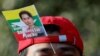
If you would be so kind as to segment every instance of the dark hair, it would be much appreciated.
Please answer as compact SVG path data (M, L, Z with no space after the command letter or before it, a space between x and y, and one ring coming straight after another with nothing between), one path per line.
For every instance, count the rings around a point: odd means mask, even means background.
M46 31L46 32L52 34L50 33L56 32L60 33L60 27L58 25L50 24L46 24L48 25L44 25L44 27Z
M22 14L26 14L30 17L32 17L31 13L30 13L27 11L21 11L19 14L19 15L22 20Z

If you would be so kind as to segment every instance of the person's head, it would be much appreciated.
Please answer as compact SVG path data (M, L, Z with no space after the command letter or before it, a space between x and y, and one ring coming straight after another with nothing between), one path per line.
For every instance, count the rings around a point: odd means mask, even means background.
M79 34L76 29L74 25L72 24L71 23L69 20L62 17L57 16L53 17L55 16L43 16L45 17L41 17L41 19L45 28L47 33L48 33L48 36L44 37L40 37L34 38L34 42L33 40L34 44L33 45L29 45L25 50L21 52L21 55L23 56L23 54L26 56L82 56L83 52L83 45L82 41L79 36L76 36ZM64 32L62 31L65 30ZM70 25L67 25L68 24Z
M21 19L26 25L31 26L34 24L32 16L28 11L21 11L19 14L19 15Z

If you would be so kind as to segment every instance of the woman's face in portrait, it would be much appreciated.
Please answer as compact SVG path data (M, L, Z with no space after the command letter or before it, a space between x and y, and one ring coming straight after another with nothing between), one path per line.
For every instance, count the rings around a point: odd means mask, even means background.
M22 15L22 20L26 25L31 26L34 24L32 17L31 17L27 14L22 14L21 17Z

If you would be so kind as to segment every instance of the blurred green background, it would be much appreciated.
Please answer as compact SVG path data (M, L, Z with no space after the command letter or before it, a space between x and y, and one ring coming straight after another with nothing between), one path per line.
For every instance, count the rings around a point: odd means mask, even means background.
M0 56L18 56L17 53L17 42L14 37L9 28L6 21L1 12L2 10L6 10L15 9L30 5L35 4L36 7L40 16L52 15L53 16L62 16L68 18L74 23L75 23L75 24L79 30L84 42L84 55L87 56L100 56L100 21L99 23L100 19L100 0L0 0Z

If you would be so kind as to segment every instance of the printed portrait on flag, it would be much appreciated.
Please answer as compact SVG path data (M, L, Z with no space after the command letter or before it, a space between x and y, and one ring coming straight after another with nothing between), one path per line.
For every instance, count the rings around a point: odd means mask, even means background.
M29 6L17 9L13 10L5 11L3 11L3 15L4 15L9 25L15 36L15 37L23 39L24 37L24 39L28 38L32 38L41 36L45 36L46 34L46 32L40 19L38 14L34 5L30 5L32 6Z

